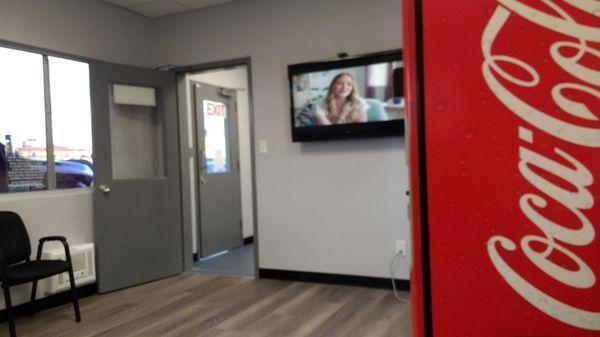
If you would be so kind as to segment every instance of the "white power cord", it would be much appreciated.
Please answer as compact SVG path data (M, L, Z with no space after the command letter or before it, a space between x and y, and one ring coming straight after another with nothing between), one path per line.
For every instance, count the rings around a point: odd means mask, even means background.
M394 275L396 261L400 258L404 256L399 252L394 255L390 264L390 277L392 285L394 295L397 300L403 303L407 303L410 301L407 299L401 298L397 290ZM405 259L404 262L406 263Z

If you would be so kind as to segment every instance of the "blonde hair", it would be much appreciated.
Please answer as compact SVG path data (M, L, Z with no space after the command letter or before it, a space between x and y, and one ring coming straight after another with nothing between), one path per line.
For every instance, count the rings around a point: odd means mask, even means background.
M360 121L361 116L362 112L361 109L363 108L362 104L358 90L356 86L356 82L354 78L351 74L347 73L340 73L333 78L329 87L328 92L326 98L326 108L327 112L326 117L330 120L338 116L334 116L335 106L335 97L333 89L337 82L339 80L344 76L349 77L352 81L352 92L345 99L345 104L349 104L350 109L349 113L346 117L343 122L348 123L352 123Z

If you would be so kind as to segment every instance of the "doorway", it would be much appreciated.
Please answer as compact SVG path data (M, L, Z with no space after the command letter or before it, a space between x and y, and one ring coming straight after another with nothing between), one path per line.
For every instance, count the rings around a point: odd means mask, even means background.
M189 187L183 193L189 197L188 211L193 259L188 269L197 273L256 277L258 267L255 198L252 135L252 118L250 76L250 59L244 59L186 68L179 72L179 92L185 94L179 105L185 104L184 115L179 118L187 123L186 138L181 141L187 143L187 155L182 157L182 167L187 167L187 173L183 172L183 184Z

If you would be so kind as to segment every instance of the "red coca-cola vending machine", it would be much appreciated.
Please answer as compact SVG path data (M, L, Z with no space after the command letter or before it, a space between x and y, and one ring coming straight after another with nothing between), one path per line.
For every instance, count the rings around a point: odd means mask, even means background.
M415 259L411 284L415 337L600 337L600 0L461 0L455 1L403 0L404 47L408 134L410 147Z

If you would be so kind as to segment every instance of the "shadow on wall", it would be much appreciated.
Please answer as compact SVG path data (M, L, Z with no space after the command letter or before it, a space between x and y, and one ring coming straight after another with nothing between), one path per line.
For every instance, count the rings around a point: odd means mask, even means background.
M395 136L393 137L358 139L336 140L326 141L306 142L300 143L300 149L303 154L321 154L325 155L333 153L349 153L381 151L386 149L405 148L405 137Z

